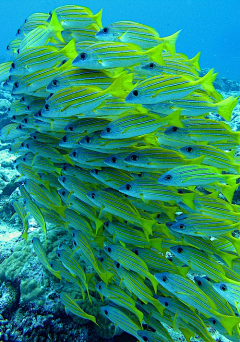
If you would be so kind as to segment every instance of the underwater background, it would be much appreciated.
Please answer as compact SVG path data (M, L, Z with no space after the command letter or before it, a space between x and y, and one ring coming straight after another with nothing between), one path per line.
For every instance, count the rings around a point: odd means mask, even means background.
M163 37L182 29L177 42L177 49L187 54L189 58L194 56L201 50L201 67L215 68L215 72L219 72L221 77L227 77L227 78L240 81L240 69L239 65L240 59L240 27L239 23L240 9L240 0L234 0L153 0L149 1L139 0L120 0L110 1L106 0L98 1L93 0L87 1L77 1L76 4L90 7L95 14L103 7L103 14L102 19L103 25L107 25L112 22L119 20L130 20L138 22L154 27L160 34ZM8 1L1 1L1 15L2 19L1 28L0 54L3 54L10 40L14 38L17 28L21 26L24 19L34 12L44 12L61 5L69 4L71 2L59 0L17 1L10 0Z
M240 58L239 1L176 0L142 1L40 1L10 1L1 3L0 78L0 132L0 342L176 342L240 342L239 318L240 252L240 190L239 186L240 160L240 104ZM6 52L6 46L14 39L17 30L32 13L49 11L66 4L88 7L95 14L101 10L103 27L120 20L131 20L156 29L162 38L181 30L175 46L167 45L163 54L166 61L179 57L176 72L180 79L196 88L185 99L181 94L181 84L176 90L177 98L170 89L177 86L171 71L158 67L167 83L170 100L163 99L153 87L153 98L159 96L159 102L147 103L144 96L135 102L136 89L156 76L151 69L143 69L161 59L152 52L146 65L145 55L139 68L133 63L118 69L113 66L99 70L86 66L86 70L95 71L89 77L82 74L81 42L71 47L72 35L65 29L65 41L62 45L50 36L50 44L56 44L58 62L47 69L45 80L40 77L45 61L29 76L13 44L10 57ZM61 103L61 91L82 91L100 84L94 101L98 104L89 111L86 103L70 97L68 107ZM187 167L193 180L183 188L178 184L168 187L164 177L176 177L170 172L177 167ZM70 42L67 58L80 70L80 80L67 73L70 66L61 49ZM194 94L204 102L203 109L195 101L189 111L188 102L194 100ZM197 171L202 169L215 177L213 182L207 180ZM178 294L179 288L189 291L187 298ZM115 165L114 158L123 152L119 165ZM186 233L179 230L183 223L189 224ZM191 60L200 50L200 69L196 58ZM53 76L61 80L56 91ZM78 104L83 106L77 112L71 109ZM196 147L196 156L187 154ZM180 136L170 134L180 128ZM226 293L222 293L229 282L231 286ZM98 102L102 95L107 102ZM98 20L94 30L100 29ZM8 64L3 61L12 61L16 65ZM206 227L200 220L206 218ZM134 193L136 183L140 188ZM193 158L196 170L192 170ZM95 44L87 42L88 48Z

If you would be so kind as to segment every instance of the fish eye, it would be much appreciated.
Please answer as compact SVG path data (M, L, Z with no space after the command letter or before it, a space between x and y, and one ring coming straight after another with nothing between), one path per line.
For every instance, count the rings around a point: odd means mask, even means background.
M38 111L37 115L40 117L42 117L42 115L41 111Z
M23 123L25 123L29 122L28 121L27 117L26 119L25 117L23 121L25 122Z
M29 149L29 144L27 142L26 147L27 148Z
M132 251L137 255L139 254L137 249L135 250Z
M15 114L12 118L14 121L16 118Z
M57 86L58 82L57 80L53 80L52 83L54 86Z
M87 135L85 138L85 142L88 143L92 142L91 141L91 140Z
M7 50L10 50L10 46L8 44L7 46Z
M112 163L116 163L117 159L116 157L112 157Z
M103 256L102 258L101 256L98 260L101 262L105 261L104 260Z
M132 188L130 184L126 184L125 187L126 190L131 190Z
M66 142L67 140L67 136L65 136L62 138L63 142Z
M73 127L71 125L69 128L70 131L73 131Z
M110 254L112 250L109 246L107 249Z
M67 168L67 165L64 163L62 168L65 172Z
M152 69L156 66L155 65L154 63L150 63L149 66L150 69Z
M166 301L164 304L165 307L168 307L169 305L168 301L167 303Z
M14 70L15 68L15 63L12 63L11 66Z
M26 178L23 182L24 185L26 185L27 181L26 182Z
M179 194L183 194L184 193L183 190L179 190L181 189L177 190L177 191Z
M109 227L109 221L106 221L104 224L105 227Z
M32 138L36 140L37 139L36 135L33 135Z
M167 180L171 180L172 178L172 176L170 175L166 175L165 178Z
M24 143L21 143L21 147L24 147Z
M98 287L100 291L101 287L102 288L100 284Z
M80 56L81 61L82 60L86 60L87 58L87 54L85 53L81 53Z
M18 129L22 130L20 129L22 129L22 125L20 123L18 126Z
M105 33L108 33L109 32L109 28L108 27L104 27L102 31Z
M45 104L45 106L44 106L47 112L48 111L49 111L50 108L49 104Z
M18 47L17 51L18 55L20 53L20 49Z
M177 249L177 253L181 254L183 250L181 247L178 247Z
M97 175L99 172L99 170L95 169L93 169L92 172Z
M73 245L76 246L77 246L77 244L74 240Z
M19 28L17 31L17 34L20 34L21 32L21 30Z
M162 279L163 282L166 282L167 281L167 277L165 276L163 276Z
M171 130L173 131L171 132L175 132L179 129L177 128L179 127L173 126Z
M142 337L143 341L148 342L150 340L145 336Z
M182 229L186 228L185 227L185 225L183 224L179 224L179 228Z
M92 199L95 199L95 193L92 193L91 196Z
M134 155L131 156L131 160L134 161L136 161L140 158L138 156L134 154Z
M135 90L131 93L136 97L137 97L139 93L138 90Z
M26 157L23 157L22 160L25 161L26 161Z
M108 133L112 132L111 131L111 130L108 126L106 129L107 134Z
M199 280L198 279L197 283L200 287L202 284L203 283Z
M215 319L214 320L213 318L212 322L215 326L217 322Z
M66 178L64 176L62 179L63 184L64 183L66 182Z
M19 83L17 82L15 82L14 85L15 88L18 88L19 87Z
M116 267L119 268L120 267L120 263L116 263Z
M62 62L62 65L66 63L67 61L65 58Z
M227 286L224 284L220 286L220 288L222 291L226 291L227 290Z
M193 148L191 147L187 147L186 150L188 152L192 152L193 150Z
M105 315L108 315L108 311L106 310L104 310Z
M66 194L66 192L64 191L62 191L62 195L65 196Z
M140 178L142 177L142 173L136 175Z
M75 151L74 150L72 154L73 156L73 157L77 158L78 156L77 152Z
M23 96L20 100L20 102L25 102L25 97Z
M26 18L24 22L27 23L27 19Z

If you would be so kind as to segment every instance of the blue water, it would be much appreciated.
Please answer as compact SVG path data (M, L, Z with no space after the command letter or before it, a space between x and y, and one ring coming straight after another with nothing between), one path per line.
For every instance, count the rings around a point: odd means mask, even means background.
M220 75L231 79L240 81L240 0L131 0L87 0L77 1L55 0L47 1L49 0L9 0L7 1L1 1L1 28L0 55L3 54L9 41L13 39L17 30L21 25L26 17L34 12L47 12L60 5L67 4L74 4L88 6L95 14L103 7L103 16L102 20L104 26L118 20L132 20L149 25L157 29L161 36L169 35L182 28L177 44L177 51L187 54L189 58L195 55L198 51L202 51L200 62L202 68L207 67L214 68Z

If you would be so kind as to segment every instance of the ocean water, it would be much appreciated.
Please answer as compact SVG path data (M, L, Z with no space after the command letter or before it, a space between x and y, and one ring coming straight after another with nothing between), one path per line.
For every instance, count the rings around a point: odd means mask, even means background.
M240 69L239 65L240 57L240 26L239 22L240 10L240 0L234 0L133 0L87 0L78 1L52 0L40 0L36 1L30 0L11 0L7 1L1 1L1 26L0 55L4 54L7 45L14 37L17 30L22 24L25 18L33 12L47 12L60 5L72 3L90 7L94 14L103 8L103 25L107 25L118 20L131 20L154 27L162 37L169 35L181 29L177 44L177 51L184 53L191 57L202 51L200 62L202 68L208 67L210 68L214 67L221 77L225 77L235 80L240 81Z

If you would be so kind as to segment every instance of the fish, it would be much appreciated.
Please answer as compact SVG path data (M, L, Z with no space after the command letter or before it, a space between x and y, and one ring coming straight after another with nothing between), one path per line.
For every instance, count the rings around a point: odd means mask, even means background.
M88 313L84 312L74 299L73 299L65 292L61 292L60 295L60 299L62 303L65 307L66 313L69 312L73 313L73 314L78 316L84 319L90 320L91 321L98 325L96 321L96 320L95 316L87 314Z
M101 28L102 27L101 18L102 14L102 10L101 10L97 13L94 16L90 9L86 7L74 5L62 5L64 6L60 6L55 9L57 17L60 23L64 29L69 29L73 30L77 28L85 28L89 26L90 25L95 24L99 27ZM48 20L50 20L52 15L52 11L49 16Z
M135 315L136 315L138 319L141 326L142 326L143 317L143 313L135 307L136 304L134 300L122 290L114 284L109 284L107 287L104 282L100 282L95 285L97 291L103 296L109 299L114 303L130 311Z
M121 263L122 266L126 269L137 273L145 279L146 276L151 282L153 287L156 293L157 289L157 284L158 284L152 274L150 273L146 264L141 258L131 251L124 247L119 245L109 245L104 247L104 251L115 261Z
M139 226L143 229L147 236L152 233L152 227L156 220L142 218L137 209L123 196L117 195L116 193L108 191L104 190L90 191L86 194L90 201L98 207L102 209L102 211L106 210L109 214L115 215L126 220L134 223Z
M132 84L132 78L131 74L122 73L107 89L103 90L101 88L94 86L82 86L65 88L54 93L47 101L41 112L43 117L70 117L74 115L84 116L84 114L89 112L93 110L102 104L104 100L112 96L123 96Z
M132 177L126 172L122 170L114 170L111 168L103 168L100 170L96 169L92 169L90 172L91 175L102 183L116 190L118 190L120 186L126 182L127 181L131 181Z
M26 49L32 48L33 47L37 47L41 46L46 45L47 42L53 37L60 41L64 43L64 41L61 35L61 31L63 31L63 27L62 26L58 21L58 19L55 11L52 12L51 20L48 26L44 25L40 25L34 29L29 32L23 39L20 44L18 49L18 53L20 53Z
M64 128L65 131L68 132L82 133L86 135L86 134L90 134L95 132L100 131L109 123L109 120L104 119L100 118L83 118L81 119L76 119L74 120L69 122Z
M236 175L221 174L218 168L212 166L202 165L184 165L182 166L177 166L170 170L166 172L157 180L159 184L165 185L176 186L180 186L205 185L218 182L219 181L225 182L231 186L235 187L236 183L236 179L240 176Z
M228 332L231 336L234 328L238 324L239 318L235 316L229 316L220 314L217 310L217 307L213 299L209 297L192 282L181 276L172 273L165 272L161 273L156 273L155 277L159 282L163 286L175 295L179 299L187 304L192 306L197 309L202 313L206 315L211 317L216 316L223 326Z
M134 294L145 304L150 303L154 306L161 316L163 316L163 309L159 302L154 298L153 293L145 283L142 277L133 271L130 272L123 267L120 263L115 261L114 264L115 269L121 279L121 283L122 283L126 286L128 290Z
M174 122L177 125L182 126L180 118L180 111L175 112L164 118L159 118L159 116L152 113L148 114L141 114L129 115L123 116L109 123L104 130L100 134L102 138L109 139L123 139L135 137L151 133L159 129L162 125L169 124L169 125Z
M63 264L65 268L67 268L70 273L74 275L80 279L80 283L83 285L84 289L86 289L90 303L92 302L91 298L89 294L88 283L90 274L86 275L84 270L74 257L63 248L62 250L61 248L57 250L57 254ZM84 300L85 298L85 294L83 288L82 290L82 296Z
M109 305L107 306L102 306L101 309L102 314L106 317L116 326L117 326L131 335L135 336L140 342L144 341L142 338L137 335L137 331L141 330L141 326L130 318L128 314L127 314L121 310Z
M172 253L179 259L186 264L190 266L193 271L198 273L207 275L211 280L216 281L222 280L229 281L229 280L225 275L224 269L213 259L205 252L200 250L197 248L190 246L178 245L170 248L170 252Z
M197 89L204 89L210 92L216 92L212 84L213 80L213 70L210 70L206 75L199 79L194 81L185 76L175 75L163 75L152 77L142 81L136 86L130 92L125 99L126 103L145 104L155 104L161 102L174 100L182 98L190 94Z
M214 236L216 237L224 235L235 230L239 228L239 223L234 223L230 220L223 220L210 217L212 216L208 216L198 213L190 213L186 217L182 219L179 216L179 220L171 225L171 230L175 231L184 235L190 235L202 237Z
M61 276L59 271L55 271L51 266L47 258L47 256L39 239L40 238L34 237L33 236L32 243L33 247L36 254L38 258L42 265L46 268L56 277L61 280Z
M176 167L180 167L183 165L190 168L189 163L197 165L202 163L205 157L202 156L194 159L195 160L189 160L185 159L181 153L174 151L170 151L166 149L162 148L145 148L143 147L133 152L127 156L124 160L125 163L134 166L138 166L144 168L147 170L170 169Z
M118 21L106 26L96 33L96 38L101 41L113 41L118 42L133 43L139 45L142 49L147 49L155 46L163 42L167 50L173 55L175 55L175 45L178 35L180 31L177 32L167 37L160 38L157 31L151 27L136 22L130 21Z
M219 282L213 284L213 288L225 299L231 304L237 308L239 314L239 286L236 284L229 282Z
M141 180L136 180L128 182L119 187L119 191L127 195L134 197L139 198L148 203L149 200L153 200L158 201L160 197L162 201L173 203L177 202L178 203L181 201L190 207L194 209L194 200L195 194L179 194L175 191L174 187L164 186L157 183L156 180L151 179L147 180L143 180L139 179Z
M50 46L46 46L31 48L25 50L17 55L17 56L12 63L10 69L10 75L27 75L38 71L44 69L53 67L58 65L67 58L70 58L76 55L75 44L74 40L72 40L63 48L59 51L55 48Z
M0 63L0 82L6 81L10 75L10 68L12 63L11 61L7 61L7 62Z
M79 52L78 56L72 61L72 65L80 68L87 69L91 69L100 70L119 67L127 67L146 61L150 60L155 61L159 63L164 63L161 54L164 48L164 44L160 44L154 47L144 51L138 45L130 43L114 42L98 42L93 44Z

